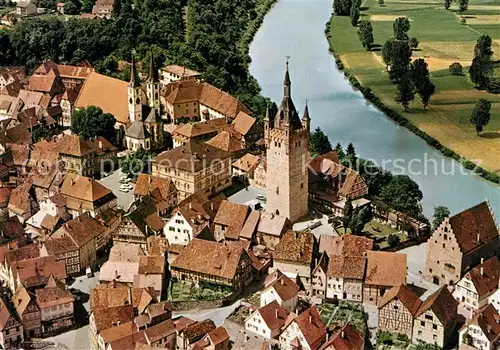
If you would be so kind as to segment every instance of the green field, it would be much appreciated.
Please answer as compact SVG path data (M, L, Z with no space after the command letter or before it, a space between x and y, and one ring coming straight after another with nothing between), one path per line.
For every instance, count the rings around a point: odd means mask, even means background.
M352 27L349 17L334 16L330 24L330 43L343 62L346 71L355 75L362 85L370 87L383 103L406 117L416 126L465 158L474 160L481 159L481 166L495 173L500 174L500 96L475 89L467 74L460 76L453 76L448 71L449 64L460 61L466 73L473 58L473 51L476 40L483 33L491 36L493 40L494 60L500 60L500 0L487 1L469 0L469 10L464 13L468 25L460 25L460 14L456 11L457 3L452 4L451 10L444 10L443 1L431 0L385 0L383 7L375 0L366 0L362 5L362 13L361 20L371 20L374 32L375 44L382 45L393 35L393 22L398 17L404 16L410 19L411 28L408 36L417 38L420 42L419 49L414 52L414 58L424 58L429 66L432 81L436 86L436 91L426 112L417 97L411 104L409 113L405 113L402 107L394 101L396 86L390 81L380 54L380 46L369 53L362 46L357 35L357 28ZM481 136L476 135L474 126L468 121L474 105L479 98L486 98L492 102L492 118ZM495 75L500 76L500 68L496 63Z

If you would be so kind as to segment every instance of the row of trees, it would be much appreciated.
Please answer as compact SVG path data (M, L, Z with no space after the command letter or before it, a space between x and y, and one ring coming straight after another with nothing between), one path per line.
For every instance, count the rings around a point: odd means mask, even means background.
M92 20L73 18L66 21L57 16L22 21L8 30L0 30L0 65L25 65L29 72L48 59L72 65L87 59L99 72L123 79L129 79L128 71L119 72L119 61L130 61L132 50L138 59L144 62L143 69L147 72L150 52L154 52L156 64L175 63L203 72L203 79L223 90L235 95L258 115L263 115L269 100L260 96L260 89L257 82L248 72L249 57L239 49L237 45L249 22L256 15L255 11L258 1L252 0L230 1L224 0L188 1L188 26L184 25L184 12L185 0L148 0L136 2L132 0L116 0L113 19ZM94 3L82 0L80 5L86 9Z
M491 78L492 74L492 57L493 53L492 48L492 40L489 35L483 34L478 39L475 46L474 51L474 58L471 65L469 69L469 74L472 81L477 88L483 89L487 88Z

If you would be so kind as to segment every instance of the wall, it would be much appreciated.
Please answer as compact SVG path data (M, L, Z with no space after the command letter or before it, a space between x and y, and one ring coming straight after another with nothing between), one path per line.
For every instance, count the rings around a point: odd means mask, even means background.
M163 229L165 237L168 239L169 244L177 244L186 245L190 242L193 237L193 228L189 224L185 218L177 211L170 219L166 224Z

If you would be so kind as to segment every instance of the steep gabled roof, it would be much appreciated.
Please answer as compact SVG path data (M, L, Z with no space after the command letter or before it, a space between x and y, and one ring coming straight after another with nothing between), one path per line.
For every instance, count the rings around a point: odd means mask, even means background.
M473 268L467 275L473 283L479 296L479 300L481 300L493 293L499 288L500 272L500 260L495 256L480 264Z
M275 250L274 259L304 264L308 264L312 263L314 243L314 235L310 232L296 231L288 230L283 236L279 243L276 245Z
M274 299L272 302L264 306L257 310L268 327L272 331L279 329L284 326L289 314L287 310L283 307Z
M406 260L406 254L402 254L389 252L375 251L367 251L367 265L365 281L366 284L381 286L395 286L401 284L406 284L407 267Z
M428 297L424 302L422 302L415 316L415 319L430 309L436 316L442 324L444 326L445 326L456 317L457 313L458 302L454 298L451 293L447 288L447 286L443 286L435 292Z
M297 316L295 320L311 350L317 349L321 346L323 342L326 337L326 328L321 319L317 308L313 305L308 309Z
M386 293L380 301L378 307L379 309L383 307L393 300L399 300L410 313L413 317L416 314L420 306L421 302L419 298L410 288L403 284L401 284L392 288Z

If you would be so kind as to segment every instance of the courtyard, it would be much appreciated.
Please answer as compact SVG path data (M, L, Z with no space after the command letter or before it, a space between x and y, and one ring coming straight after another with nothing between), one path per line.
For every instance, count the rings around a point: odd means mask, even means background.
M117 198L117 207L124 210L128 210L134 199L134 188L127 192L123 192L119 190L120 185L120 177L124 175L120 168L109 175L97 181L109 189L110 189ZM134 187L134 183L129 183Z
M173 281L170 288L170 300L175 301L209 300L214 300L221 299L228 296L232 294L232 289L228 286L212 284L207 282L201 281L197 284L190 282Z

